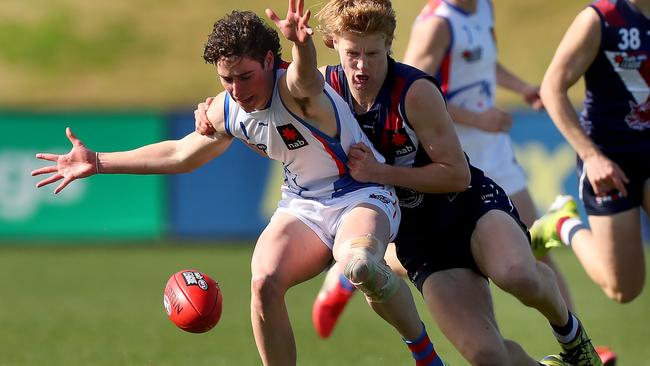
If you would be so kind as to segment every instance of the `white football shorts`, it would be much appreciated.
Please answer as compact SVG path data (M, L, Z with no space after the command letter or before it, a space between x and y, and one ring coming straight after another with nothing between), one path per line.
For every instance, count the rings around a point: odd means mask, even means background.
M524 170L516 160L512 143L510 136L506 133L490 133L474 128L470 128L457 125L457 128L463 149L469 157L472 165L480 169L490 178L503 188L507 195L511 195L519 192L523 190L527 187L527 176Z
M332 249L337 230L348 212L362 204L369 204L377 207L380 211L385 213L389 221L390 229L390 241L393 241L398 232L401 215L396 195L393 188L383 187L366 187L346 194L340 197L316 200L317 199L307 199L287 191L283 192L274 215L281 213L295 216L313 230L330 249Z

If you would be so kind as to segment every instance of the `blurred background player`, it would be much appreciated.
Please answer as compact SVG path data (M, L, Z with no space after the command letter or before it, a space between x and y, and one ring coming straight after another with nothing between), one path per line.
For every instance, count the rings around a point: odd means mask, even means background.
M38 158L58 163L32 171L33 175L53 173L38 183L39 187L62 180L54 192L59 192L74 180L101 173L148 174L167 174L189 172L222 154L236 137L270 158L283 162L286 178L278 208L258 240L252 257L251 318L257 348L264 365L295 365L297 360L296 347L284 297L288 289L319 274L334 257L346 266L346 275L364 292L372 308L398 331L409 346L415 342L424 349L432 349L407 285L382 262L386 244L396 235L400 214L393 188L353 181L345 167L346 154L355 142L368 142L344 102L324 81L316 66L316 54L308 24L310 12L303 12L303 1L290 0L286 19L281 19L270 9L266 13L293 45L293 63L289 66L281 63L278 34L253 13L236 11L216 22L204 50L204 60L215 65L224 90L207 112L215 131L211 138L192 133L179 140L162 142L127 151L108 153L96 153L90 150L67 129L66 134L74 146L67 155L37 154ZM435 354L426 365L436 366L445 365Z
M535 223L532 230L534 245L543 249L564 244L572 248L587 273L609 298L620 303L627 303L639 296L644 287L645 267L640 217L642 207L646 214L650 212L650 88L648 84L650 80L650 1L646 0L596 1L579 13L568 29L553 58L543 80L541 94L550 116L559 130L577 153L580 197L588 217L590 230L579 219L574 198L560 195L546 215ZM568 97L568 89L584 76L587 97L579 119Z
M517 162L509 133L512 123L511 115L495 106L497 85L517 93L535 110L542 109L542 104L538 92L539 88L525 82L502 66L498 60L494 31L494 16L491 0L452 0L446 1L432 0L427 3L414 23L403 61L436 77L448 102L448 110L454 121L464 151L468 154L473 165L477 166L502 187L515 204L523 222L530 228L537 216L537 210L528 190L526 174ZM555 271L565 301L571 308L571 300L566 282L547 253L542 259Z
M461 193L439 194L445 192L459 192L449 183L458 180L458 168L466 165L452 122L445 110L444 99L430 76L406 65L394 62L389 56L395 25L395 16L389 1L330 1L319 14L327 45L336 49L341 59L341 65L324 69L327 80L347 101L365 131L392 166L377 162L366 145L359 144L350 149L350 174L359 181L373 181L408 188L400 191L404 217L396 243L398 256L408 270L411 279L422 293L429 309L445 334L472 364L538 364L514 342L502 339L495 321L486 276L524 303L537 309L553 324L554 332L564 351L561 359L545 361L547 365L601 365L600 361L578 320L568 311L551 270L534 259L526 235L525 225L518 220L516 211L503 191L479 170L471 167L471 188ZM201 124L198 120L197 129L202 130Z

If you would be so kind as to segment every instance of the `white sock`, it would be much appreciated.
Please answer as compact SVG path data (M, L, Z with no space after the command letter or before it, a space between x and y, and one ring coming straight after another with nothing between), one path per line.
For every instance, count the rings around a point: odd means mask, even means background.
M562 243L568 246L571 246L571 240L577 231L585 227L584 226L581 220L577 218L568 218L561 224L559 236Z

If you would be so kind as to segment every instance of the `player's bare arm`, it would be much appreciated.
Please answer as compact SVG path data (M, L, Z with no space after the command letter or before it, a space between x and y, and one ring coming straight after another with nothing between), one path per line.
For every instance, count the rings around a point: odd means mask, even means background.
M435 76L439 68L446 51L450 47L451 38L449 26L443 18L437 16L433 16L426 20L415 23L412 29L409 43L404 56L403 62Z
M369 181L409 188L423 192L432 193L459 192L466 190L470 181L470 170L451 120L446 112L444 100L437 88L428 80L422 79L416 81L410 88L406 96L406 111L407 117L414 129L421 145L433 162L423 167L404 167L378 163L372 157L368 149L358 144L349 152L349 163L351 174L356 180Z
M309 98L322 92L324 81L316 69L316 51L312 39L313 31L308 22L311 14L310 10L304 11L304 0L298 0L296 5L295 0L289 0L288 11L285 19L280 19L278 15L271 9L266 9L266 14L274 23L287 40L292 41L292 62L288 67L286 79L286 86L291 96L298 99L305 98Z
M601 33L599 19L595 10L586 7L576 18L567 31L559 46L543 79L541 90L541 96L549 114L558 128L586 165L588 173L588 178L596 194L603 194L615 187L624 195L627 193L624 184L629 181L622 170L613 162L605 156L581 128L578 118L568 95L568 89L576 83L584 74L596 57L600 44Z
M543 106L539 93L539 86L529 84L505 67L499 62L496 63L496 75L497 85L520 95L526 103L530 105L535 110L540 110Z
M405 53L403 62L435 76L438 72L443 59L451 43L451 31L445 19L437 16L433 16L428 19L416 23L413 28L407 49ZM446 107L454 122L492 132L507 132L511 127L512 121L510 115L505 112L495 108L490 109L481 113L478 113L450 104Z
M65 132L73 147L68 153L63 155L47 153L40 153L35 156L39 159L55 162L57 164L33 170L31 175L53 174L37 183L38 188L62 180L53 193L58 193L74 180L89 177L96 174L169 174L189 172L203 165L223 152L229 146L232 139L227 135L217 133L209 138L194 132L179 140L170 140L152 144L128 151L101 153L90 150L68 127Z
M285 19L280 19L272 9L266 9L267 16L274 22L285 38L292 42L292 61L288 68L286 73L279 81L281 98L292 112L302 117L330 136L335 136L337 133L333 107L324 92L324 79L317 67L317 61L316 50L312 39L313 31L308 22L311 14L310 10L304 10L304 0L289 0L287 15Z

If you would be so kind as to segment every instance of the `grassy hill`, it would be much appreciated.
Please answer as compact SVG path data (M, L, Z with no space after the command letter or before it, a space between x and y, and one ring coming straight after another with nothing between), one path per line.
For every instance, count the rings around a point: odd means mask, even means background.
M191 107L208 95L214 94L221 90L212 68L201 59L203 44L215 20L234 8L249 9L263 15L264 7L271 7L281 14L286 10L286 0L242 0L235 2L196 0L190 2L178 0L117 0L109 2L73 0L42 0L26 1L8 0L0 3L0 108L20 109L27 108L147 108L162 109ZM495 2L499 49L502 63L531 82L540 80L559 40L572 19L588 2L573 0L532 1L500 0ZM393 0L398 16L398 25L394 53L397 59L401 58L408 39L411 22L426 1ZM337 62L335 54L319 45L321 64ZM511 95L500 93L498 97L501 104L515 106L519 101ZM307 1L307 5L316 11L320 8L321 1ZM288 55L289 48L285 42L284 52Z

